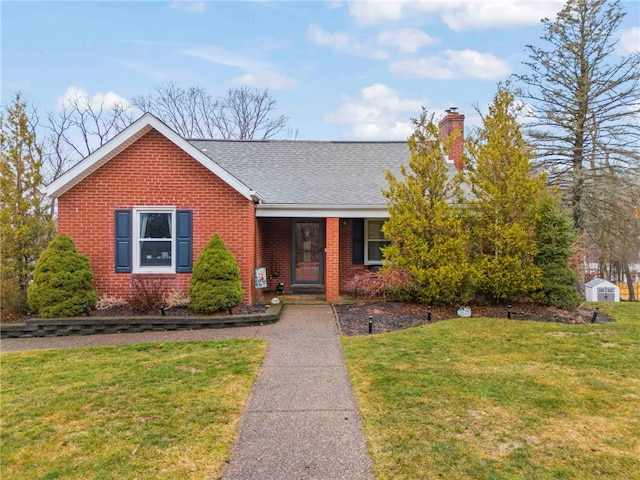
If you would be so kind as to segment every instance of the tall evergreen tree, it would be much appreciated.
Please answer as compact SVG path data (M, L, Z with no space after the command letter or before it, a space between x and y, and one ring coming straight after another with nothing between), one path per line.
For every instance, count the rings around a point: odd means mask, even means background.
M533 175L531 163L533 155L530 145L523 137L517 118L519 109L508 86L500 86L486 115L482 117L482 125L474 136L470 137L466 143L468 155L465 162L465 169L472 196L468 204L473 249L472 261L478 269L478 291L490 299L509 300L541 287L541 271L533 262L537 251L534 237L535 227L535 213L541 193L546 189L544 179Z
M576 233L570 217L563 211L557 197L550 194L543 197L540 202L536 217L536 230L535 237L537 248L537 252L534 259L536 265L542 270L542 287L531 295L534 301L544 305L552 305L560 308L569 309L577 307L582 300L576 289L577 275L570 267L568 261L572 254L572 246L576 239Z
M640 49L628 55L621 55L618 49L619 36L617 31L625 14L619 0L568 0L555 19L543 19L544 33L541 46L528 45L529 60L524 64L530 68L526 73L516 76L522 88L521 97L531 108L530 130L536 145L536 154L541 165L549 174L549 181L560 188L567 204L571 207L574 225L580 232L605 228L610 224L606 220L616 213L615 209L623 210L624 206L608 202L607 208L602 208L607 199L598 194L599 185L607 185L609 189L624 189L631 179L640 175L640 122L636 121L640 113ZM598 238L599 233L592 233L592 238ZM640 200L636 199L636 206L640 206Z
M401 166L402 179L397 179L387 171L389 188L383 192L388 201L389 219L383 226L385 237L394 241L383 250L387 265L404 268L411 273L416 284L419 300L426 303L448 303L456 301L463 303L469 299L470 273L467 251L468 247L468 236L458 208L455 204L456 196L456 183L449 176L444 154L450 146L450 139L442 139L438 127L434 121L434 115L429 115L424 109L420 118L412 120L415 130L408 140L411 156L408 167Z
M42 151L37 141L33 126L27 113L27 105L17 92L11 106L6 107L0 115L0 179L1 193L0 220L2 316L7 317L25 313L27 309L27 288L31 280L36 260L54 233L54 224L45 198L42 171Z

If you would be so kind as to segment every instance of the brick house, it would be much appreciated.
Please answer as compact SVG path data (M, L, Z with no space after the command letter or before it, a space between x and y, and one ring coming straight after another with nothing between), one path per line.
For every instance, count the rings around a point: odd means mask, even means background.
M364 268L381 264L380 247L387 243L379 230L388 213L381 189L386 188L385 169L399 177L400 164L408 164L410 156L406 142L252 141L196 140L184 139L152 115L146 114L118 135L50 184L46 193L57 200L58 232L69 234L79 251L90 258L95 276L94 286L101 296L126 297L133 277L149 277L161 280L163 289L187 292L192 266L206 242L217 232L236 257L240 268L245 303L256 303L265 288L256 288L256 269L265 268L269 291L282 282L287 292L315 289L324 292L327 302L336 301L345 282ZM444 135L463 130L464 116L451 109L440 124ZM460 167L464 139L459 134L449 155L451 175Z

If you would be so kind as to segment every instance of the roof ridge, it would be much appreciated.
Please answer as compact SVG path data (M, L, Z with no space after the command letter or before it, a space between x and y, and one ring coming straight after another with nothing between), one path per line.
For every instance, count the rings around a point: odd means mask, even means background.
M196 138L185 138L186 141L191 142L204 142L227 143L295 143L299 144L304 143L339 144L406 144L407 140L298 140L276 139L218 139Z

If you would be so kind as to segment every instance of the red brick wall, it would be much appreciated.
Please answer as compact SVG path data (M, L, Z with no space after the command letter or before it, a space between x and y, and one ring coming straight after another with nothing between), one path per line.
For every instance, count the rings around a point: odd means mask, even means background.
M457 131L458 133L455 138L452 139L450 149L447 153L450 158L452 159L457 170L461 171L463 167L462 163L462 159L464 148L464 120L465 116L449 109L446 116L441 121L439 126L444 139L448 138L452 133Z
M255 220L255 266L256 268L265 266L264 261L264 239L265 237L263 223L256 219ZM256 301L259 298L263 291L263 289L259 289L253 288L253 297Z
M335 302L339 300L340 282L340 218L326 218L326 242L325 283L326 301L330 302Z
M256 266L262 266L267 268L267 274L271 275L277 269L282 276L270 280L268 290L275 290L278 281L284 281L286 291L290 291L291 287L292 255L291 249L292 235L292 218L257 218L257 248L258 256L262 260L257 262ZM340 292L346 292L345 284L359 272L367 268L363 265L354 265L352 259L352 219L339 219L339 241L338 246L339 258L338 269L339 267L338 288ZM329 265L328 261L329 253L329 238L327 237L325 242L327 246L327 254L325 258L325 285L328 289L329 281ZM326 232L330 231L327 223Z
M353 219L341 219L340 232L340 275L339 279L341 292L348 292L344 285L355 276L359 272L363 271L366 267L362 264L356 265L353 264L353 256L352 233Z
M101 296L127 297L132 275L114 272L114 210L129 209L136 206L167 206L193 211L193 262L203 247L215 233L219 234L236 258L240 268L245 303L253 303L255 292L253 280L255 263L256 227L253 202L244 197L159 133L152 130L58 199L58 232L70 235L79 251L90 258L95 276L94 284ZM178 289L187 292L190 274L157 275L162 279L166 290Z
M267 276L271 276L276 270L281 276L269 280L268 290L275 290L280 281L285 282L285 291L290 291L291 287L292 257L291 247L292 239L292 218L257 218L260 233L261 231L261 239L262 261L258 266L267 267Z

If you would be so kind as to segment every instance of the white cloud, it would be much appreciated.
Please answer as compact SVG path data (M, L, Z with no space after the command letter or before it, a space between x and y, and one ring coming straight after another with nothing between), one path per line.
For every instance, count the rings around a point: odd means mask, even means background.
M457 31L476 30L482 30L494 28L502 28L511 29L529 25L538 25L542 18L554 18L565 2L558 0L537 1L519 0L491 0L485 1L471 0L473 1L455 2L440 12L443 20L451 30Z
M629 54L640 51L640 27L633 27L629 29L622 32L618 46L618 50L620 54L624 55Z
M84 90L75 86L70 86L63 95L58 98L56 103L57 109L69 108L75 105L82 107L90 107L93 109L97 109L101 108L105 110L111 109L115 106L118 106L127 108L131 106L127 99L111 91L104 93L99 92L91 96Z
M459 51L447 50L444 52L450 58L450 63L466 77L476 78L486 80L502 79L511 73L511 69L508 63L500 59L489 53L483 53L468 49Z
M564 0L460 0L394 0L385 2L355 1L350 3L349 12L362 24L372 24L392 20L396 20L422 13L436 14L454 31L497 28L514 28L526 25L537 25L542 17L554 18L557 13L562 7Z
M331 123L336 123L349 126L351 130L349 134L358 139L406 139L414 131L409 118L418 116L422 106L426 103L425 99L402 98L396 90L384 84L377 83L360 89L358 100L353 100L348 97L344 98L342 103L336 112L325 116L324 121Z
M384 20L397 20L403 17L406 3L409 3L405 0L390 0L388 1L352 1L349 5L349 10L352 16L362 23L371 24Z
M185 11L189 13L202 13L206 11L206 2L202 1L178 0L173 2L168 6L172 9L175 9Z
M376 59L383 59L389 56L384 50L380 50L368 47L360 42L352 34L338 32L332 33L324 31L321 27L316 24L310 24L307 30L308 37L314 44L328 46L339 52L358 57Z
M228 51L215 46L198 46L184 49L178 52L183 55L195 57L214 63L246 70L249 70L257 65L259 63L247 58L244 58L236 52Z
M348 48L351 41L351 39L349 35L345 33L335 33L331 34L324 31L322 28L315 24L310 24L307 30L308 35L311 41L319 45L325 45L333 47L335 49L344 49Z
M468 49L458 51L445 50L441 56L433 56L417 59L392 62L390 66L390 72L409 78L425 78L440 79L473 78L484 80L496 80L504 78L512 72L508 63L496 57L492 54L479 52Z
M248 73L234 78L233 81L239 84L259 88L269 88L275 90L283 90L291 88L296 85L296 81L291 78L272 70L267 70L263 71L257 71L253 73Z
M389 68L390 72L406 78L428 78L442 80L457 78L457 74L447 60L440 57L432 56L424 58L391 62Z
M123 67L133 71L137 72L146 76L150 77L156 81L176 80L176 72L174 71L158 69L151 68L141 62L135 61L123 61L122 64Z
M270 88L276 90L281 90L290 88L296 85L295 79L286 76L270 65L266 63L243 56L237 52L228 51L214 46L206 46L202 47L193 47L181 50L179 53L183 55L199 58L214 63L240 69L245 73L234 78L234 82L252 87L261 88Z
M391 46L395 47L404 52L415 52L423 46L433 44L439 41L418 28L400 28L400 29L381 31L378 38L381 45Z

